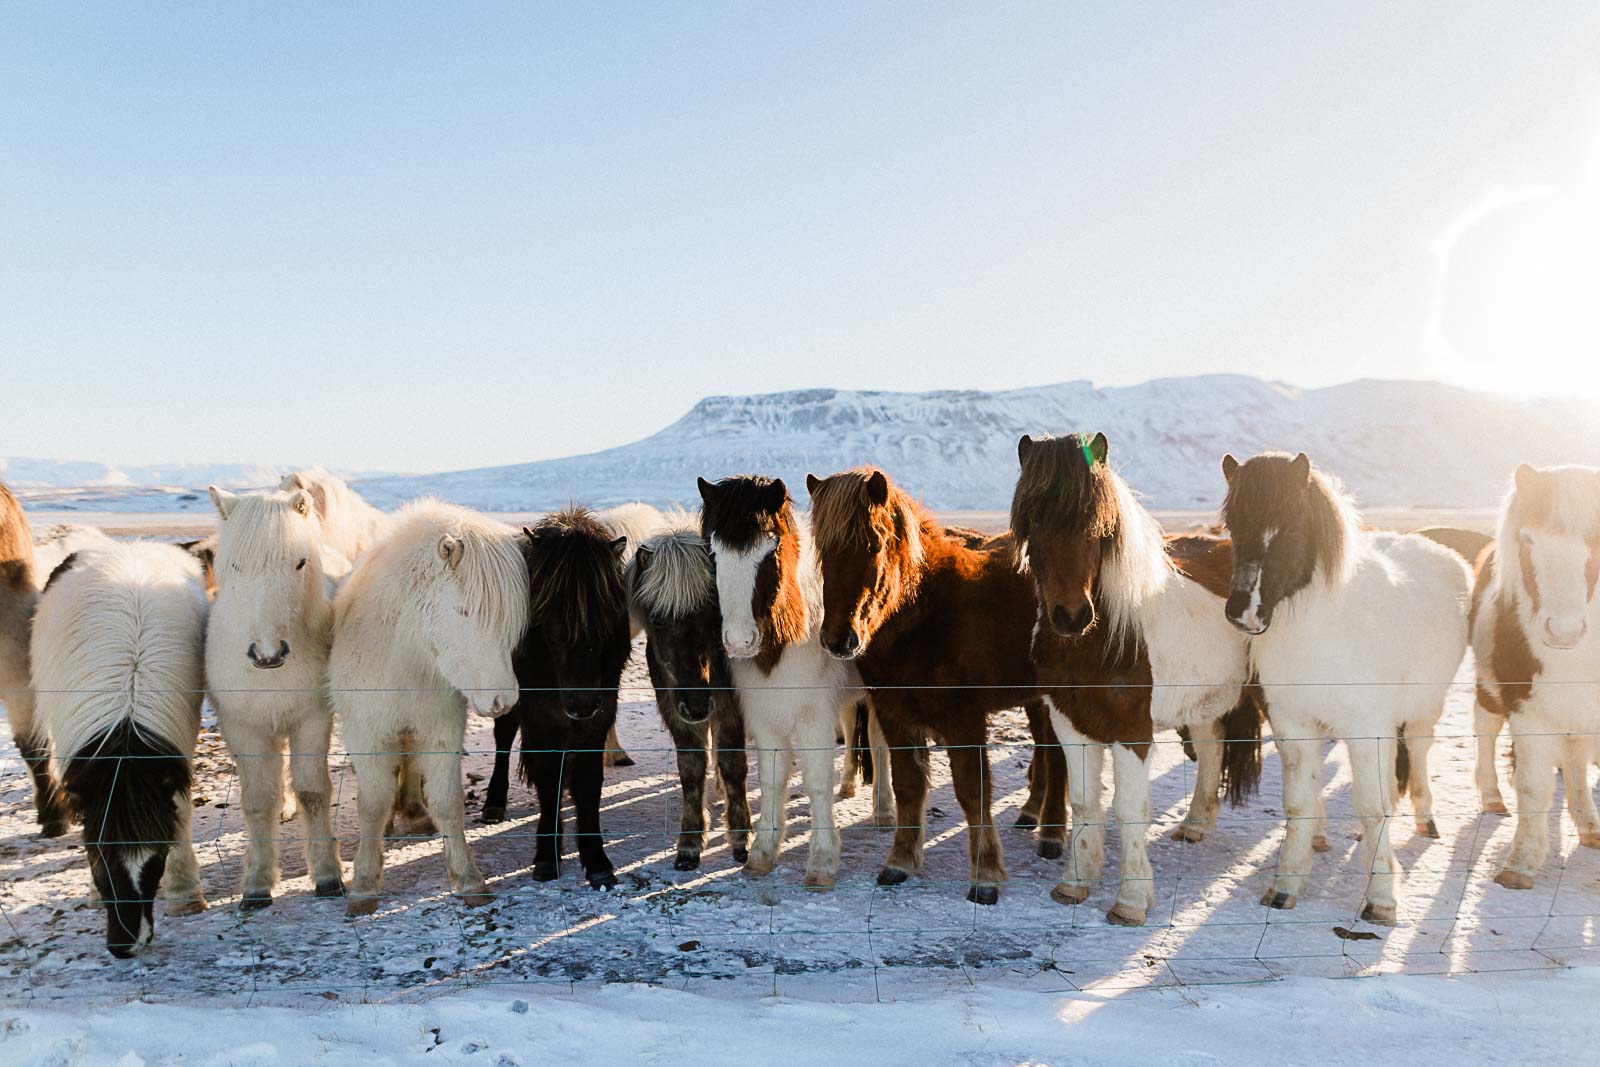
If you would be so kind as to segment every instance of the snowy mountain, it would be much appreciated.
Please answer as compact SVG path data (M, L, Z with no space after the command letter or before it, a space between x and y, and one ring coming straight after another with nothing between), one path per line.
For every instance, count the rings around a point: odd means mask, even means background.
M1212 508L1223 492L1219 461L1225 451L1247 456L1266 449L1305 450L1319 465L1340 475L1363 502L1374 505L1488 507L1497 503L1517 462L1600 464L1600 413L1592 403L1572 400L1519 400L1433 382L1365 380L1323 389L1304 389L1247 377L1218 375L1161 379L1130 387L1099 388L1082 381L1016 390L906 393L823 389L704 399L678 421L641 441L588 455L430 476L381 479L360 484L363 492L386 507L424 492L492 510L536 510L576 500L603 505L636 498L655 503L697 503L695 479L750 471L780 475L802 494L806 472L824 474L862 463L877 463L934 507L987 509L1007 507L1016 475L1016 441L1024 433L1100 430L1109 435L1112 461L1154 507Z
M210 510L203 488L211 484L232 488L252 488L276 484L282 474L310 464L284 465L238 464L166 464L153 466L113 465L98 462L0 456L0 477L28 507L91 511L157 511ZM378 471L335 471L348 478L380 477L391 473Z

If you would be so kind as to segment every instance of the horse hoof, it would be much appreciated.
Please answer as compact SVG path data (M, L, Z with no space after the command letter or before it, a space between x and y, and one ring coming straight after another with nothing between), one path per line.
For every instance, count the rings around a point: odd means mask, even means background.
M1200 827L1183 824L1174 830L1172 836L1174 840L1190 843L1198 843L1204 840L1207 831Z
M1530 875L1507 868L1500 871L1495 877L1495 882L1505 888L1515 890L1531 890L1534 886L1534 878Z
M1331 845L1327 837L1323 834L1315 834L1312 838L1312 848L1314 852L1327 852L1331 850Z
M604 869L586 873L586 879L591 888L599 890L610 890L617 885L617 878L613 869Z
M346 890L341 880L336 879L328 881L315 883L314 895L319 898L333 898L345 896Z
M999 886L985 884L971 886L966 898L971 902L982 905L997 905L1000 895Z
M559 865L552 863L536 863L532 869L531 875L535 881L544 882L555 881L559 876Z
M674 860L674 869L680 871L688 871L697 870L700 865L700 857L699 853L679 852Z
M1580 833L1579 838L1579 843L1584 847L1600 849L1600 833Z
M502 806L485 806L480 814L479 822L485 824L495 824L503 822L506 817L506 808Z
M353 918L371 915L376 912L378 905L378 898L374 896L351 896L346 905L345 914L346 918Z
M1417 834L1434 839L1439 839L1441 835L1435 820L1431 818L1418 825L1417 830Z
M1038 819L1036 815L1025 813L1019 813L1014 823L1015 828L1026 830L1034 830L1038 825Z
M1261 904L1279 910L1291 910L1296 906L1297 900L1295 895L1270 889L1261 897Z
M1119 905L1112 908L1106 915L1107 922L1114 925L1129 927L1135 927L1144 926L1146 919L1146 912L1142 910L1136 911L1130 909L1125 910Z
M1503 816L1509 814L1508 809L1503 800L1484 800L1481 805L1483 813Z
M830 874L822 873L808 873L804 877L804 886L808 891L819 892L824 892L832 890L836 883L836 877Z
M847 785L841 785L837 795L837 799L844 800L853 799L857 793L856 786L852 783Z
M485 888L481 888L470 891L463 891L456 894L459 900L467 907L480 907L491 903L494 899L494 895Z
M619 750L607 755L606 765L612 767L631 767L635 765L634 759L624 751Z
M421 818L410 820L408 828L412 837L430 837L438 834L437 825L430 816L422 816Z
M1050 892L1050 898L1058 904L1070 906L1075 906L1086 901L1089 895L1089 886L1075 885L1067 883L1058 883Z
M910 878L910 872L897 867L885 866L879 872L876 879L878 886L893 886L905 883Z
M1392 926L1396 925L1396 906L1381 906L1368 902L1360 914L1361 920L1378 925Z
M1038 845L1038 854L1041 858L1050 859L1060 859L1064 854L1064 846L1062 842L1050 840L1041 840Z
M168 902L166 913L169 917L179 917L195 915L206 910L207 904L203 897Z
M260 893L252 893L248 892L243 895L240 904L241 909L248 911L264 909L272 905L273 899L270 892ZM169 907L169 914L173 913Z

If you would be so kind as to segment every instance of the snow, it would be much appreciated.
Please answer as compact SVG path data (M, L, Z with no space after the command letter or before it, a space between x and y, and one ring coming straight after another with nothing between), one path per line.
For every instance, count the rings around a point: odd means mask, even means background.
M1307 451L1324 469L1337 473L1367 505L1487 508L1497 505L1518 459L1538 464L1600 462L1600 413L1591 401L1515 399L1432 382L1364 380L1310 391L1238 375L1162 378L1130 387L1098 388L1083 381L1004 391L893 392L820 389L703 399L673 424L641 440L595 454L451 473L359 480L361 493L386 509L425 493L488 511L517 512L545 510L576 499L600 506L635 500L696 505L695 478L754 472L780 475L800 493L806 472L825 474L867 462L877 463L939 510L1007 507L1016 478L1016 443L1021 434L1100 429L1111 439L1112 461L1153 507L1212 510L1224 491L1218 464L1225 451L1245 456L1267 450ZM158 477L126 467L133 487L24 491L26 507L89 511L208 511L202 486L247 479L246 473L180 477L167 468ZM13 460L9 480L27 485L30 475Z
M1294 912L1260 907L1281 837L1279 763L1268 745L1263 792L1199 845L1151 840L1160 903L1142 930L1106 924L1119 851L1113 831L1104 887L1075 909L1048 900L1061 863L1036 856L1031 836L1009 825L1025 794L1026 729L1016 712L992 728L997 805L1012 880L996 908L965 902L966 846L942 755L935 755L927 871L908 885L885 891L872 878L889 840L870 826L870 789L839 805L845 855L838 889L814 895L801 886L808 804L790 782L791 835L776 874L746 879L716 834L697 873L670 869L679 806L676 774L635 652L619 729L638 766L608 772L603 825L622 882L613 894L588 890L571 859L555 884L530 881L532 796L514 783L509 823L470 827L472 846L498 897L489 907L468 909L448 896L436 839L390 842L383 909L371 919L345 921L339 902L313 899L297 844L284 847L286 879L272 908L246 914L237 908L243 832L231 766L210 726L202 739L195 827L210 910L192 918L158 917L155 944L130 963L104 952L102 916L85 905L88 876L77 842L34 837L26 782L9 741L0 751L0 1054L4 1063L130 1062L255 1063L408 1062L431 1049L441 1062L534 1064L560 1054L744 1062L771 1047L798 1064L872 1056L882 1062L1225 1062L1245 1057L1366 1063L1402 1044L1409 1059L1571 1056L1594 1038L1600 853L1581 848L1563 817L1554 855L1533 892L1513 893L1491 883L1514 824L1478 813L1471 775L1469 663L1452 694L1432 763L1441 840L1413 837L1405 813L1392 824L1407 877L1396 929L1356 922L1363 882L1342 752L1331 754L1327 789L1334 851L1317 856L1312 884ZM1152 813L1164 831L1181 818L1193 771L1170 736L1155 751ZM475 723L469 738L469 819L475 819L488 766L488 725ZM354 837L353 774L336 757L337 833Z

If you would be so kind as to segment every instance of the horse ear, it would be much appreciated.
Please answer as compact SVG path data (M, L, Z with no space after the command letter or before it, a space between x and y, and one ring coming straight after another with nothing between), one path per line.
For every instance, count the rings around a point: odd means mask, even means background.
M293 509L301 515L309 518L311 511L311 501L309 496L303 491L296 491L290 498L290 504Z
M611 547L619 560L623 557L627 550L629 542L627 536L621 536L610 542Z
M458 567L464 554L464 543L458 538L449 534L444 534L439 540L437 550L439 555L452 570Z
M1531 492L1535 487L1539 473L1537 469L1525 462L1517 466L1514 476L1514 484L1517 492Z
M713 483L709 482L703 477L697 477L697 485L702 501L704 505L710 506L715 495L716 488Z
M1017 446L1017 450L1019 463L1025 463L1028 455L1032 448L1034 443L1029 435L1024 434L1019 440Z
M875 505L882 505L887 502L889 494L889 486L887 478L882 470L874 470L867 480L866 488L869 501Z
M1291 463L1291 468L1299 480L1304 483L1309 483L1311 476L1311 465L1306 453L1300 452Z
M654 554L653 550L648 545L641 545L636 552L634 558L636 571L641 572L649 566Z
M1097 432L1089 445L1089 450L1096 464L1106 465L1109 447L1107 438L1103 432Z
M226 522L238 500L237 495L213 485L208 487L208 494L221 519Z
M285 490L306 488L305 484L299 472L294 472L283 477L279 488Z
M775 512L780 511L789 499L786 485L782 479L774 479L767 489L768 497L767 496L768 510Z
M814 496L818 487L823 481L812 473L806 474L806 482L808 494Z
M1224 455L1221 462L1221 468L1226 481L1231 483L1240 466L1239 461L1230 453Z

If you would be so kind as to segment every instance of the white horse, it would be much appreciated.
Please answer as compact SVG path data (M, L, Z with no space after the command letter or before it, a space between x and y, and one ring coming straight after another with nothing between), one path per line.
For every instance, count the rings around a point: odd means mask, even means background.
M842 707L853 708L865 695L857 668L826 653L819 638L823 614L821 572L806 519L793 507L783 481L757 477L735 477L712 484L700 478L703 534L713 550L724 646L749 735L757 751L761 807L745 872L760 876L772 870L785 829L787 784L792 760L797 756L811 807L812 825L805 885L823 891L835 885L840 857L840 836L833 817L834 751Z
M289 473L281 478L278 489L288 493L303 491L308 495L321 526L324 547L344 558L343 570L335 569L335 562L331 557L327 561L330 575L335 578L343 577L361 554L382 539L390 517L368 503L342 479L319 466Z
M1309 872L1313 831L1319 816L1319 740L1326 736L1343 740L1350 758L1352 802L1363 828L1362 843L1370 874L1362 918L1379 923L1395 922L1399 873L1386 823L1401 789L1409 786L1417 832L1436 837L1427 767L1433 731L1466 647L1469 571L1460 555L1425 537L1361 531L1356 511L1331 480L1313 468L1305 455L1266 454L1241 464L1228 455L1221 466L1229 485L1222 516L1234 542L1234 570L1225 613L1247 635L1283 767L1287 830L1276 878L1261 902L1277 908L1292 908Z
M58 567L40 598L30 649L39 715L57 754L64 789L81 819L92 877L107 914L107 946L113 954L124 958L153 937L153 900L158 885L165 884L169 915L190 914L205 907L191 835L192 760L199 731L203 684L203 646L207 607L200 567L196 558L171 545L134 542L73 554Z
M425 499L396 512L385 538L366 552L335 599L335 633L329 671L332 700L357 777L361 837L356 854L348 915L368 914L376 909L382 868L384 824L392 809L403 750L413 751L423 777L427 806L440 828L451 887L471 905L489 901L486 883L465 842L461 757L467 709L494 718L511 710L519 700L518 684L510 659L528 624L529 579L519 531L473 511Z
M1594 760L1600 725L1600 601L1594 594L1600 572L1600 471L1587 467L1535 468L1519 465L1512 490L1502 506L1495 548L1482 562L1474 592L1472 637L1477 673L1478 782L1485 809L1503 811L1494 764L1495 740L1502 724L1509 720L1513 736L1517 823L1509 854L1495 881L1509 889L1529 889L1548 854L1548 817L1554 803L1554 769L1561 768L1568 810L1584 847L1600 848L1600 819L1588 781L1588 764Z
M207 625L206 681L219 726L237 765L247 834L242 903L248 908L268 906L279 875L276 826L283 803L284 749L288 749L288 773L305 837L306 860L319 897L343 895L342 875L331 826L328 754L333 719L325 684L332 633L331 583L325 576L320 522L306 491L236 495L213 486L208 490L221 522L214 559L217 589Z
M116 542L98 528L71 524L59 524L46 529L36 535L33 549L35 564L34 572L37 585L41 588L55 568L68 556L76 552L108 547Z

